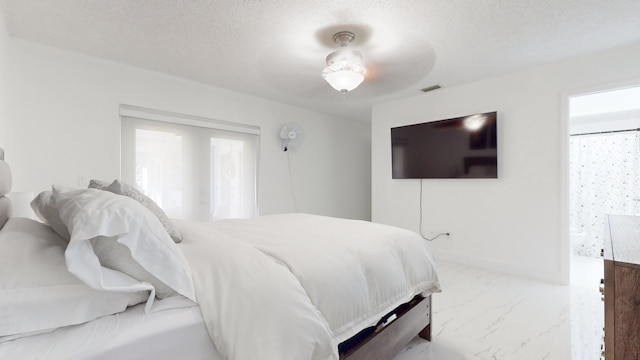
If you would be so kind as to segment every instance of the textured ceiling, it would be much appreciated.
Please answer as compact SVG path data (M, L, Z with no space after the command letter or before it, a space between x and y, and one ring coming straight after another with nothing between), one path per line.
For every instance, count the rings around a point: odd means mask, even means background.
M362 120L369 120L371 105L383 101L420 94L419 89L436 84L446 87L566 58L629 44L640 44L640 0L338 0L222 0L0 0L9 35L84 53L322 112ZM352 30L357 36L351 46L362 53L368 69L366 81L344 98L321 78L325 56L336 48L330 37L339 30Z

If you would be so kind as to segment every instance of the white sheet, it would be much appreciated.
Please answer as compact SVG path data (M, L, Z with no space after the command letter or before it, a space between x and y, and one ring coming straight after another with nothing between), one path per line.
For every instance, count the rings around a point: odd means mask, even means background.
M386 313L420 293L427 294L440 291L433 258L425 241L413 232L379 224L304 214L283 214L244 220L226 220L213 223L178 222L178 227L183 235L182 249L191 265L198 299L210 334L219 352L230 359L338 359L337 345L362 329L373 324Z
M141 359L172 360L176 359L203 360L223 360L214 347L204 325L200 310L197 306L160 311L146 315L142 304L121 313L101 318L85 324L61 328L52 332L18 339L0 344L0 359L102 359L137 360Z

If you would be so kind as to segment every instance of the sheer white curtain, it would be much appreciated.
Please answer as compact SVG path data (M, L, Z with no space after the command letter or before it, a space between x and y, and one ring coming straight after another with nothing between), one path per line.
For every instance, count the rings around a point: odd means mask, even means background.
M121 168L123 181L134 184L157 203L170 217L201 221L210 221L225 218L245 218L257 215L256 187L259 128L213 121L176 114L153 111L142 111L137 108L121 108Z
M603 244L605 214L616 214L631 215L640 214L640 155L640 131L626 131L589 135L575 135L570 137L570 217L571 225L586 234L586 240L574 252L580 255L598 257Z

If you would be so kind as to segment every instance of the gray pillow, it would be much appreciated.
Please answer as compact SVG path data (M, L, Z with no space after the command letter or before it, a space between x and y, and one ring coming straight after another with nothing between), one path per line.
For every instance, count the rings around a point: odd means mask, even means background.
M160 207L151 199L143 193L132 186L115 179L111 184L98 180L91 180L88 188L94 188L107 191L132 198L140 203L157 217L175 243L180 243L182 240L181 234L175 228L172 222Z
M101 190L107 190L107 189L111 183L99 180L91 179L88 188L93 188Z

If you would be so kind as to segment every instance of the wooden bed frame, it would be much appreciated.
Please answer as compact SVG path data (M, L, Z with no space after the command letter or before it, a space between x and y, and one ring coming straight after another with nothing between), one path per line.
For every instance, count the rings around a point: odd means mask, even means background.
M355 346L340 356L340 360L387 360L391 359L417 335L424 339L431 341L431 294L427 298L418 295L409 302L396 313L397 317L385 326L377 328L374 333L365 338Z

